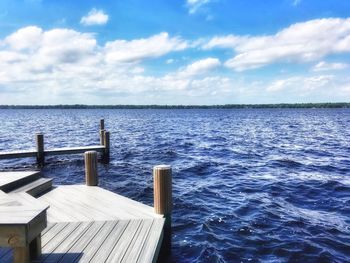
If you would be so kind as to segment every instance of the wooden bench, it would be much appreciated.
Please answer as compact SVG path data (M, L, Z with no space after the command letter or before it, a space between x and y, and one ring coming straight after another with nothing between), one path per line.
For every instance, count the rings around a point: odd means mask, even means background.
M47 218L46 211L49 206L44 204L26 193L19 193L7 194L1 191L0 192L0 247L9 247L14 249L14 263L27 263L41 255L41 232L47 227Z

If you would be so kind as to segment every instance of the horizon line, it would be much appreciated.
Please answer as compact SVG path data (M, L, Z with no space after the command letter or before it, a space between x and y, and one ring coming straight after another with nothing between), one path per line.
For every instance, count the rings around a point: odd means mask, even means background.
M109 104L59 104L37 105L33 104L23 105L0 105L0 109L147 109L145 108L152 109L174 109L178 108L178 109L213 108L280 108L350 108L350 102L318 102L316 103L270 103L248 104L218 104L206 105L176 104Z

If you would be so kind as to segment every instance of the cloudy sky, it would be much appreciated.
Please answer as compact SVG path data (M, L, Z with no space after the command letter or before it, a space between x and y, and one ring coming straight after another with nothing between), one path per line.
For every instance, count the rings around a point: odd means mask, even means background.
M0 104L216 104L243 103L340 102L350 102L350 0L156 0L99 0L0 0Z

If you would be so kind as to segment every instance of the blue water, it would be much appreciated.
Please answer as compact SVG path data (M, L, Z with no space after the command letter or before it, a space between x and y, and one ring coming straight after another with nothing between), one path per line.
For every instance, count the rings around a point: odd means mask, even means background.
M241 110L0 110L0 150L33 148L35 144L34 135L36 131L44 132L47 147L92 145L98 143L98 120L105 117L106 127L111 133L111 164L99 166L100 186L149 205L153 203L152 166L163 163L172 165L174 198L172 262L350 262L350 109L246 109ZM54 184L72 184L84 182L84 160L79 155L47 158L48 164L43 170L44 175L54 178ZM0 161L0 170L21 169L35 169L34 159Z

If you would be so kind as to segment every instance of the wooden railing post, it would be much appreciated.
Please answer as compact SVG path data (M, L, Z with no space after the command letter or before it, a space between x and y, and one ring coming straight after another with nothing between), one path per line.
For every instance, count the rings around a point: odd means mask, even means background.
M104 119L100 119L100 130L104 130L105 128L104 123Z
M106 130L102 129L104 130L100 130L100 145L104 145L105 141L104 137L105 133Z
M103 157L102 158L104 163L109 163L110 157L110 133L107 131L105 131L104 134L104 144L103 144L105 147L103 154Z
M104 119L100 119L100 132L99 130L100 134L100 145L104 145L104 136L105 128Z
M45 162L44 149L44 135L41 133L37 133L36 136L36 144L37 158L37 162L39 166L44 166Z
M162 257L166 257L170 255L171 249L171 216L173 204L172 197L172 171L171 166L167 165L158 165L153 168L154 186L154 204L155 212L164 216L165 220L164 230L164 234L162 248L161 250L163 254Z
M95 151L88 151L84 153L85 165L85 173L86 185L89 186L96 186L98 185L98 181L97 162L97 152Z

